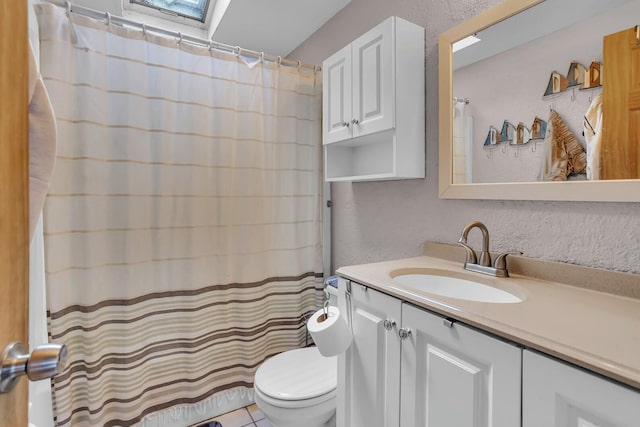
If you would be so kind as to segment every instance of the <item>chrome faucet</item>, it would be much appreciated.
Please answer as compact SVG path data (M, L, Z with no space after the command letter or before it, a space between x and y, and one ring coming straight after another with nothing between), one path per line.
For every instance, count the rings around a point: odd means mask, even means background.
M508 277L509 275L506 266L506 257L510 254L523 254L520 252L506 252L497 256L493 266L491 264L491 256L489 252L489 234L488 230L484 224L478 221L474 221L466 225L463 230L457 243L466 250L466 259L464 264L464 268L471 271L498 277ZM472 228L478 228L482 233L483 241L479 261L475 252L471 247L467 245L467 240L468 234Z

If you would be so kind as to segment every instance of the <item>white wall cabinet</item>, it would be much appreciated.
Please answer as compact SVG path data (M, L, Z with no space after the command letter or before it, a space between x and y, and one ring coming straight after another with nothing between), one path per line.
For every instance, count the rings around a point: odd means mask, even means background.
M523 356L523 427L640 427L640 393L577 368L531 351L525 350Z
M402 341L401 373L401 425L409 427L419 426L438 427L512 427L520 425L521 365L522 350L514 345L501 341L460 324L451 322L408 304L403 304L401 325L412 333Z
M424 29L400 18L390 17L327 59L323 63L323 139L325 158L325 180L330 181L352 181L423 178L425 159L425 120Z
M338 358L337 425L347 427L399 427L400 374L400 341L397 336L395 327L391 327L392 322L400 323L401 313L401 301L353 282L351 289L351 321L354 338L348 350ZM348 309L344 303L345 298L340 297L339 308L342 313L348 313ZM347 282L340 278L340 292L343 297Z

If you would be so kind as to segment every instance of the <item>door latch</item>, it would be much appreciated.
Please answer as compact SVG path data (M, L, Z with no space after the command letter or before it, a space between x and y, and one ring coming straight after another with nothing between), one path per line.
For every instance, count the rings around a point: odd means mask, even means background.
M6 393L11 391L15 386L21 377L25 375L32 381L42 380L54 377L63 370L66 363L68 353L66 345L51 343L39 346L30 354L26 353L24 344L17 342L9 344L5 349L0 357L0 393Z

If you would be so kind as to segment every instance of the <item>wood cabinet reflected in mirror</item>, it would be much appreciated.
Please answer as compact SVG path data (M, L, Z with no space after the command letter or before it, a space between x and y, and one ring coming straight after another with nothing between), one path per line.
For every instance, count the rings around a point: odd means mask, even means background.
M640 41L640 35L636 28L640 14L640 0L508 0L440 35L440 185L440 198L544 200L640 201ZM474 35L475 42L461 49L457 42Z

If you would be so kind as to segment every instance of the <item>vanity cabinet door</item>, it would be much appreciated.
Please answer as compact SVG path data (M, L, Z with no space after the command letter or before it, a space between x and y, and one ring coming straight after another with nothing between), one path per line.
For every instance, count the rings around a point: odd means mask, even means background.
M617 384L577 368L525 349L523 357L523 427L638 427L640 423L640 392Z
M457 323L445 324L445 319L407 304L402 305L402 327L412 333L402 341L401 372L401 427L518 427L521 422L521 349ZM539 423L537 427L546 426Z
M348 45L327 59L323 63L323 143L327 144L352 138L351 124L352 116L352 74L351 45Z
M390 327L386 320L394 321L400 324L401 304L399 300L352 282L351 309L353 340L348 350L338 357L337 427L399 427L400 367L400 341L397 334L397 327ZM347 281L340 279L341 300L349 302L343 298Z
M395 97L394 84L395 80L394 39L396 19L388 19L360 37L352 43L352 54L353 76L352 88L353 94L353 133L354 137L366 135L394 128Z

